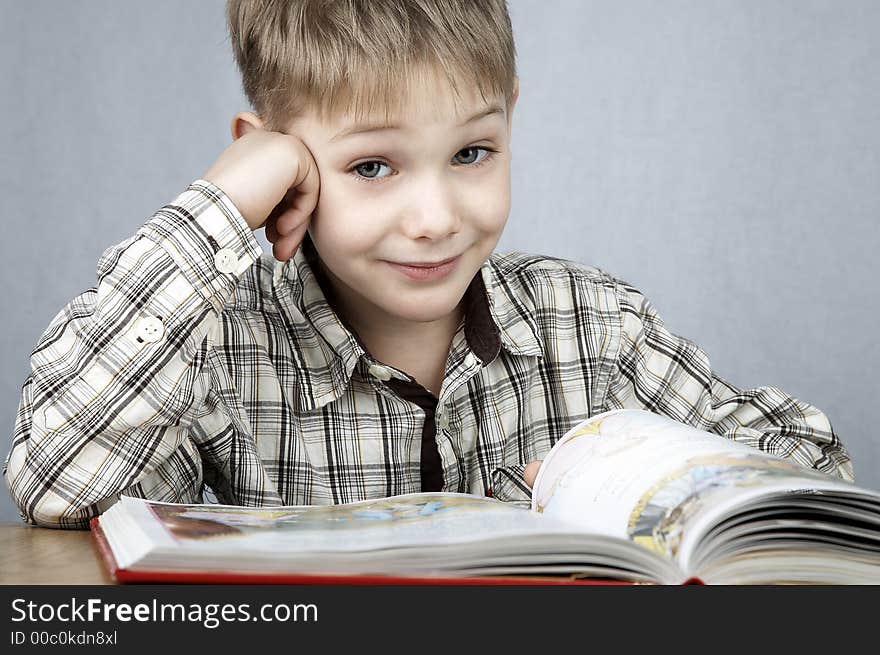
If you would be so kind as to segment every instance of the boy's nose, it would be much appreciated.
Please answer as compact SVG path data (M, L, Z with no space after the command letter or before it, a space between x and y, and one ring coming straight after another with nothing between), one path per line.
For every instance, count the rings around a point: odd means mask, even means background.
M460 209L453 196L453 188L440 183L431 185L422 185L419 190L414 196L404 221L404 230L409 238L414 239L423 238L440 239L460 231L462 222Z

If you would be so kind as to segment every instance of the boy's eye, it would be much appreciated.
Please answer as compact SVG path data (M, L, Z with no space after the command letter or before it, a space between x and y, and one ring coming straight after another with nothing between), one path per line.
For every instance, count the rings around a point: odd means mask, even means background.
M385 177L379 175L379 171L383 166L387 168L388 166L378 161L370 161L358 165L354 167L354 170L367 179L376 179L374 178Z
M484 147L471 146L462 149L457 153L453 159L463 166L477 167L491 158L497 151ZM355 165L350 171L358 181L370 182L370 181L389 177L392 173L380 174L383 167L390 171L390 166L378 160L370 160L365 162ZM482 156L479 155L480 151L484 152Z
M474 163L476 155L480 149L475 147L468 147L461 150L457 153L455 157L458 158L462 153L473 154L474 158L465 155L464 159L469 161L462 161L459 163L467 164Z

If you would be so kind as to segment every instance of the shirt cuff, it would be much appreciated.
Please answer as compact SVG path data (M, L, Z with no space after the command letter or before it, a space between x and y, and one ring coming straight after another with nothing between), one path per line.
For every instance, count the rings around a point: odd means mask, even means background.
M239 277L264 253L246 221L230 199L219 187L204 179L197 179L180 195L155 213L137 232L164 248L197 292L212 303L218 312L235 287Z
M525 464L519 464L510 466L493 469L490 474L492 482L492 496L499 500L527 508L531 506L531 490L525 482L524 477Z

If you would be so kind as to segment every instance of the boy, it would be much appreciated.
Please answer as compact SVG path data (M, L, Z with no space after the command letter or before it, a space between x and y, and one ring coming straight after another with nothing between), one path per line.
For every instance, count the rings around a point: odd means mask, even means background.
M712 372L707 355L694 344L668 332L651 304L632 286L588 265L526 253L492 254L510 210L509 168L512 115L518 93L510 21L503 0L375 0L270 2L231 0L227 9L235 56L253 112L238 113L232 121L233 142L199 180L147 221L132 237L105 251L98 264L98 285L75 298L53 319L33 352L4 476L25 520L38 525L82 529L122 493L175 502L199 502L209 487L221 502L245 505L330 504L425 490L469 492L527 505L537 464L561 435L585 417L616 407L643 407L851 481L854 475L846 452L822 412L769 386L741 392ZM262 253L252 231L264 226L276 261Z

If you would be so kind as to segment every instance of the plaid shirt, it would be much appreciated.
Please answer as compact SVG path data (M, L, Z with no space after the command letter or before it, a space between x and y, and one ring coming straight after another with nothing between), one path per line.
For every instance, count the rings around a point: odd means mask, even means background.
M651 303L634 287L596 268L562 259L517 252L491 255L467 289L465 318L451 342L440 397L435 397L406 373L373 358L347 324L334 312L313 264L314 248L308 238L290 262L281 263L266 255L231 200L212 183L198 179L173 201L154 214L132 237L104 251L97 267L97 285L73 299L51 322L32 353L4 474L24 520L41 525L85 529L89 518L110 507L120 493L175 502L203 502L207 487L223 503L246 505L334 504L420 491L427 475L443 490L486 495L527 506L531 492L523 480L524 464L542 458L565 432L585 418L613 408L644 408L845 479L853 480L850 459L823 412L771 386L741 391L713 373L707 355L692 342L669 333Z

